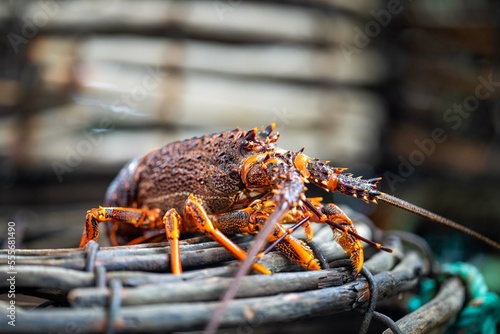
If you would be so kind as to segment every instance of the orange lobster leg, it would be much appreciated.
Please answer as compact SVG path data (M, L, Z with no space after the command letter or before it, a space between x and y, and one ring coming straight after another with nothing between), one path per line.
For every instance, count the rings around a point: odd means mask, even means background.
M310 209L304 207L305 211L290 211L282 223L291 224L297 223L307 217L311 217L311 220L318 223L326 223L331 227L336 240L350 258L353 266L355 276L357 276L361 270L364 262L364 253L361 239L368 242L379 249L383 249L381 245L365 239L359 236L356 229L351 220L339 207L331 203L324 205L321 204L321 199L315 198L306 199L311 205ZM307 266L309 252L309 248L305 244L301 247L298 243L302 243L290 235L297 226L290 229L285 229L281 226L275 228L273 234L268 237L268 240L276 244L276 248L289 258L310 270L315 268ZM312 238L312 230L306 225L310 222L300 225L306 228L306 238L309 242ZM294 247L293 251L289 247ZM313 261L310 266L314 266ZM294 238L291 240L287 239Z
M204 233L211 238L219 243L240 260L244 260L247 256L247 253L222 233L219 229L215 227L202 205L202 200L191 194L187 200L185 206L184 211L186 219L190 220L190 223L194 223L199 231ZM264 274L271 274L270 270L258 263L255 263L252 268L257 271Z
M182 273L182 268L180 256L180 248L179 241L181 229L181 225L182 219L178 212L174 209L170 209L163 218L163 221L165 225L165 233L170 245L170 260L172 273L177 275Z
M98 208L94 208L87 211L86 219L82 238L79 246L83 248L91 240L97 241L99 234L98 224L104 222L125 223L130 224L136 227L157 228L162 228L163 225L159 209L143 209L119 207L100 207Z
M279 224L276 224L275 229L272 234L269 235L268 240L269 242L273 242L277 240L285 234L288 234L275 246L276 249L286 257L291 260L299 264L304 268L310 270L320 270L321 267L312 250L302 241L297 239L287 232L285 228Z
M337 206L334 204L330 203L320 207L323 216L319 218L319 223L327 223L327 221L331 221L340 225L344 229L332 228L335 239L344 250L350 258L353 266L355 276L357 276L361 270L364 262L364 255L363 246L360 240L346 231L350 231L357 234L357 230L349 217Z
M274 230L267 238L268 242L272 243L279 240L275 247L279 251L287 258L299 264L306 269L311 270L319 270L320 266L311 249L303 242L290 235L286 229L281 224L288 224L295 223L301 220L305 217L304 212L297 210L292 211L285 215L280 223L275 226ZM253 235L258 233L262 228L270 213L269 208L265 202L260 201L247 208L227 213L216 215L216 219L214 223L224 234L228 235L240 233ZM307 239L312 239L312 229L305 223Z

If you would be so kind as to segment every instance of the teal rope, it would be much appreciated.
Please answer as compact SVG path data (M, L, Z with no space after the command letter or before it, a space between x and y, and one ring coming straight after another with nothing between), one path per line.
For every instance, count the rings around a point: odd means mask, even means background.
M483 334L496 334L496 324L500 322L500 297L493 292L489 292L483 276L476 267L466 263L457 262L457 263L448 264L443 266L443 270L448 273L459 276L466 284L470 299L459 315L458 320L447 330L446 334L450 334L459 332L466 334L480 333Z
M435 296L436 292L436 281L433 279L423 279L419 285L419 295L411 298L408 303L409 312L414 312L423 305L428 302Z
M445 334L461 333L462 334L496 334L496 324L500 322L500 297L496 294L489 291L482 275L477 268L469 264L461 262L443 265L443 274L457 276L461 278L466 286L470 299L460 313L455 323L448 328ZM437 282L433 279L426 279L421 282L420 287L420 295L412 298L408 305L410 312L414 311L432 299L436 293Z

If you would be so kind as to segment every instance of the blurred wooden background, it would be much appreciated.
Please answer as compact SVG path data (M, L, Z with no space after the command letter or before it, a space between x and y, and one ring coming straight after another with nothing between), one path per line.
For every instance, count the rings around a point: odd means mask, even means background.
M0 46L0 220L16 222L19 248L74 247L78 244L86 209L99 205L109 182L128 159L175 140L240 127L245 129L277 122L281 147L296 151L304 146L310 156L331 160L334 166L346 166L357 175L384 177L382 189L467 225L498 241L500 237L500 137L498 51L500 6L494 1L438 1L434 2L346 0L207 1L36 1L0 1L0 27L3 36ZM337 195L334 199L371 215L380 227L418 231L439 246L436 251L448 260L468 259L486 270L497 270L499 262L487 247L394 208L369 206Z

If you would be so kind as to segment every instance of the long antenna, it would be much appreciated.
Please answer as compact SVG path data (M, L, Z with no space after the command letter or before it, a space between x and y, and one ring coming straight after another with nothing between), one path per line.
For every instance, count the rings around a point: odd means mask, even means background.
M447 226L461 232L473 237L489 245L498 250L500 250L500 243L497 242L469 228L429 211L410 203L393 196L383 193L381 193L376 199L377 201L381 201L418 215L430 220Z
M267 220L262 229L254 240L247 254L247 258L242 262L241 266L237 272L232 283L224 294L222 299L218 305L211 319L204 330L204 334L214 334L221 322L229 303L235 296L238 289L242 282L242 278L247 274L253 264L258 260L257 255L263 247L267 240L267 236L271 233L276 223L280 221L281 217L289 210L289 204L286 202L282 202L276 209Z

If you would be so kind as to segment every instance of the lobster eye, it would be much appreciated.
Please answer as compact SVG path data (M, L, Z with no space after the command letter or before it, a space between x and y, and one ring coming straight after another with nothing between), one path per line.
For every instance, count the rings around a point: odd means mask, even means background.
M267 156L267 154L257 154L249 156L243 163L241 170L241 178L243 182L247 188L258 188L267 187L272 185L272 181L269 177L266 166L263 162Z

